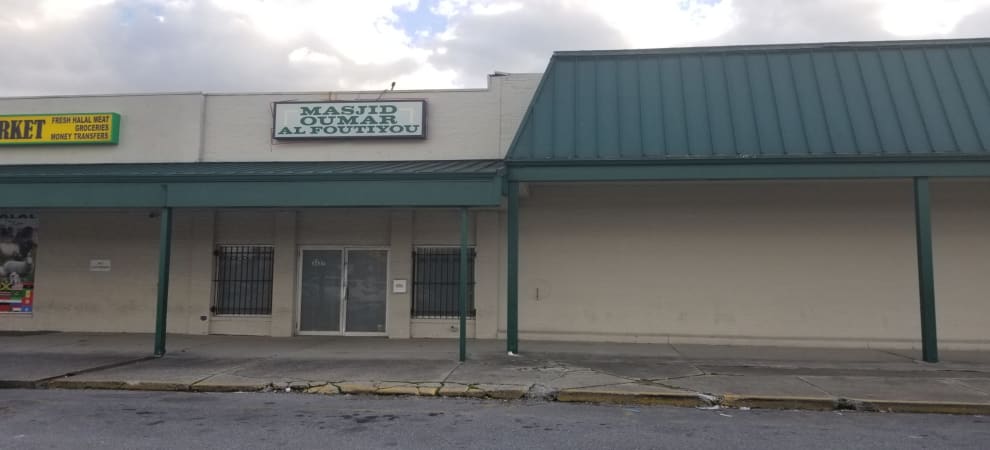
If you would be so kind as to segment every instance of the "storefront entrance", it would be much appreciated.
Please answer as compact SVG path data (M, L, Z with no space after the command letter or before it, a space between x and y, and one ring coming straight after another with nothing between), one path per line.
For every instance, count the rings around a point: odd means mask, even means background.
M376 248L302 247L299 253L299 271L298 334L307 334L386 335L386 309L388 266L388 250Z

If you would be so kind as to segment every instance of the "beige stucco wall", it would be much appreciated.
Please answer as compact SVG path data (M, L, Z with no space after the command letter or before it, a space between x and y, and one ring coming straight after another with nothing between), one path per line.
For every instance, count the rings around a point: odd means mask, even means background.
M414 209L349 208L331 209L312 208L295 210L229 209L216 211L216 243L221 244L251 244L274 245L277 261L291 254L292 262L276 263L274 303L285 306L281 314L275 313L270 317L242 317L232 316L210 317L209 332L217 334L262 335L289 335L295 333L297 321L298 249L313 246L388 248L389 252L389 280L402 279L411 281L411 255L415 245L456 245L459 239L459 216L455 209ZM416 325L410 321L410 293L395 293L388 289L386 331L389 338L430 337L449 337L448 326L436 321ZM490 277L498 277L497 268L488 267ZM279 217L285 223L282 229L277 229ZM289 215L293 216L291 229L287 223Z
M659 183L559 185L530 185L521 210L520 325L522 338L655 342L691 342L916 347L920 342L911 186L909 181L890 181ZM390 248L389 279L411 279L409 257L415 245L457 245L459 219L455 209L176 210L169 310L169 331L181 333L288 335L295 333L298 247L304 245L381 246ZM147 333L153 329L159 222L151 210L41 210L35 312L32 316L0 315L0 330L126 331ZM990 316L990 210L990 181L933 181L933 218L939 335L942 348L990 348L985 318ZM276 297L271 317L212 317L209 312L214 243L276 245ZM483 338L505 337L505 211L473 211L471 239L477 250L476 320L469 321L468 335ZM387 330L390 337L457 337L456 321L410 319L408 294L389 293ZM89 272L89 259L111 259L111 272Z
M148 332L153 330L156 302L159 218L149 210L39 210L39 242L35 280L36 285L34 311L31 315L0 315L0 330L44 330L122 332ZM175 215L173 223L174 234L168 329L172 332L187 333L202 332L191 318L197 319L204 309L195 303L193 293L202 293L201 286L191 282L190 274L197 265L197 249L210 249L211 242L200 240L197 211L184 211ZM89 265L91 259L110 259L110 272L91 272Z
M290 93L286 94L171 94L0 98L0 113L11 114L92 112L121 113L120 145L4 147L2 164L76 164L157 162L493 159L503 157L539 81L540 74L493 75L486 90L397 91L384 94L382 99L415 98L427 99L427 140L358 140L275 143L270 138L272 101L376 99L381 92ZM271 209L175 210L168 329L176 333L290 335L296 330L297 260L300 246L316 245L388 247L390 279L411 279L411 254L416 245L458 245L459 227L456 209ZM0 330L153 331L158 257L158 220L154 210L46 210L38 211L41 224L35 311L32 315L0 315ZM215 317L209 311L212 292L213 251L216 244L257 244L275 246L273 314L266 317ZM475 238L476 229L497 235L498 212L472 215L471 242L479 252L477 284L485 289L477 295L478 310L496 311L498 265L499 237ZM410 294L389 293L387 332L393 338L439 334L428 325L413 327L410 320ZM90 259L112 259L112 272L88 272ZM479 319L486 336L495 337L495 321L487 315Z
M316 161L339 160L360 161L407 160L502 159L538 83L540 76L531 74L490 77L487 89L374 92L344 92L265 94L209 94L206 99L204 161ZM287 101L373 100L381 96L382 100L425 99L427 103L427 139L352 139L301 141L273 141L271 137L273 102Z
M391 218L389 209L364 208L366 209L305 209L300 211L299 215L298 232L300 245L366 246L388 246L390 239Z
M421 209L414 214L414 245L419 246L459 246L460 240L460 212L456 209ZM475 245L476 212L471 211L469 215L469 245Z
M522 338L663 342L703 342L801 345L918 346L920 337L911 185L909 181L857 181L813 182L792 182L533 185L522 202L520 225L520 329ZM980 318L990 317L989 282L984 275L990 267L987 232L990 183L933 183L937 298L941 344L946 347L990 346L990 332ZM504 336L505 320L500 316L499 329Z
M46 114L100 112L118 112L121 116L119 145L97 145L3 146L3 164L76 164L99 163L176 162L194 162L200 157L204 102L203 94L166 94L162 95L123 95L13 98L0 98L0 114Z
M481 209L469 211L468 244L476 250L475 279L475 308L478 312L478 321L482 321L491 316L483 316L482 312L495 309L496 295L489 295L488 285L493 284L498 274L498 269L485 264L487 256L499 249L494 245L488 245L490 236L480 235L485 225L484 221L497 216L497 211ZM415 212L413 220L414 247L455 247L460 245L460 212L456 209L420 209ZM431 319L413 318L411 325L411 336L415 338L459 338L459 319ZM467 321L466 334L468 338L495 338L494 329L489 335L477 334L476 319L472 318Z
M0 98L0 114L44 114L98 112L118 112L121 116L119 145L4 146L2 164L72 164L225 161L326 161L339 160L362 161L399 160L499 159L503 157L539 81L540 74L512 74L490 77L487 89L445 90L368 92L221 94L200 93ZM428 139L323 140L298 142L276 142L271 139L272 103L278 101L374 100L381 95L381 99L426 99Z
M456 319L427 319L415 318L411 320L411 332L413 337L418 338L434 338L459 339L459 321ZM475 320L470 319L466 321L466 338L472 339L476 337L476 324Z
M169 304L168 330L174 333L290 336L296 332L298 250L302 246L381 247L390 249L389 278L410 280L414 240L440 246L458 242L457 210L369 209L178 209L174 215ZM37 210L40 225L34 313L29 315L0 314L0 330L46 330L104 332L153 332L156 301L159 220L156 210L101 210ZM270 316L214 316L209 311L212 293L213 253L215 245L272 245L275 249L273 312ZM393 338L444 336L433 328L420 326L411 331L409 295L389 292L387 302L387 335ZM111 272L89 272L90 259L111 259ZM424 237L415 238L417 217Z
M940 344L968 344L975 347L990 348L990 276L990 218L990 181L971 182L967 181L947 182L934 183L932 188L935 280L938 333Z

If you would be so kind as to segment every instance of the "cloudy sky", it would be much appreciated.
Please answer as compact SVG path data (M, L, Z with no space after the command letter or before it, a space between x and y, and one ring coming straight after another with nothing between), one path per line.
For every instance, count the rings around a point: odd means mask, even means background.
M394 80L397 89L483 87L491 72L542 72L553 50L669 47L703 45L974 37L990 35L990 0L0 0L0 41L5 51L0 69L0 96L181 91L318 91L387 88Z

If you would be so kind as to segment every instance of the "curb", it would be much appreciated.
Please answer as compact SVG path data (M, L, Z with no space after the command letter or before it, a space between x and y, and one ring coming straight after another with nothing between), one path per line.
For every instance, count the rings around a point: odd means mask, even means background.
M37 383L32 381L10 380L0 380L0 389L33 389L37 388Z
M823 411L847 410L878 412L967 415L990 415L990 403L941 402L813 397L759 396L731 394L715 395L686 392L616 391L604 388L591 388L555 391L537 398L564 403L578 403L655 406L734 408ZM219 393L284 391L320 395L338 395L342 394L361 395L436 397L513 400L527 399L528 387L512 385L467 385L463 384L347 382L329 383L306 386L287 386L267 384L193 384L162 382L84 381L65 379L55 379L37 382L9 380L0 380L0 389L73 389Z
M951 402L902 401L874 400L858 400L863 405L863 411L905 413L940 414L969 415L990 415L990 404Z
M842 405L833 398L823 397L793 397L771 396L752 396L729 394L724 394L721 398L719 405L724 407L735 408L774 409L827 411L839 409L850 409L841 407Z
M625 405L651 405L662 406L695 407L706 406L708 403L698 395L685 393L632 393L603 390L564 390L557 393L555 397L555 401L570 403L591 403Z
M222 393L245 392L258 392L263 391L271 387L271 385L263 384L234 385L212 384L191 384L187 390L192 392L211 393Z
M64 380L51 380L37 385L41 388L85 390L90 389L117 390L152 391L165 391L170 392L185 391L189 391L190 386L182 383L154 382L136 382L114 381L86 381Z

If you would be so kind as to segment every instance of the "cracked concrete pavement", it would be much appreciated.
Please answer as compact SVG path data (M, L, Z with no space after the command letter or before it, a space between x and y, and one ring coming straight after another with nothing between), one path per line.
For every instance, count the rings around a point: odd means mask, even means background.
M361 394L481 397L501 399L536 398L560 401L714 407L740 406L770 408L883 410L990 414L990 352L943 352L943 363L921 363L916 352L899 350L553 342L523 342L521 356L506 355L503 341L469 340L469 361L458 363L456 340L390 340L382 338L312 337L169 336L169 353L163 358L149 358L153 337L140 334L0 333L0 387L74 388L195 391L249 391L284 390L324 394Z

